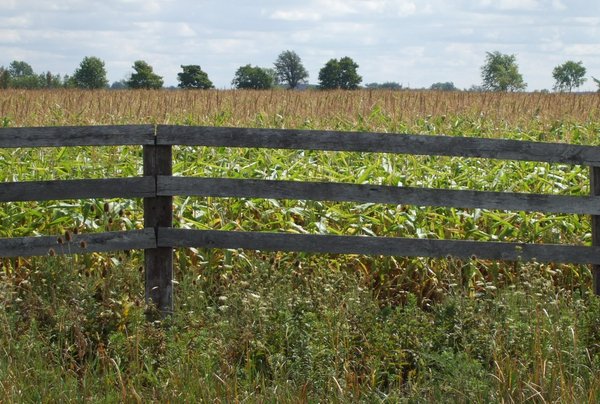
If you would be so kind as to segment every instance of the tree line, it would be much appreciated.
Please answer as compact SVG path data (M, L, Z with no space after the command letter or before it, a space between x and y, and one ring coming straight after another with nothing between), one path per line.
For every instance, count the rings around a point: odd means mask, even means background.
M36 74L28 63L14 60L7 68L0 66L0 88L21 88L25 89L46 88L67 88L100 89L104 88L159 89L164 85L163 77L155 73L152 66L144 60L135 61L132 67L133 71L126 79L109 84L104 62L98 57L91 56L84 58L73 74L62 77L48 72ZM248 64L238 68L231 83L235 89L269 89L275 87L284 87L291 89L308 86L309 74L297 53L290 50L281 52L271 67L261 67ZM471 86L470 91L502 91L509 92L525 90L527 86L519 70L515 55L505 54L496 51L487 53L481 69L482 84ZM339 59L331 59L319 70L317 88L353 90L359 88L363 79L358 73L359 65L351 58L346 56ZM555 83L553 89L562 92L577 89L586 81L586 70L581 61L577 62L569 60L555 67L552 72ZM200 65L181 65L182 72L177 73L178 87L186 89L210 89L215 87ZM365 88L376 89L403 89L402 85L396 82L366 83ZM458 91L452 82L439 82L431 85L428 89L442 91ZM600 80L592 77L595 82L600 92Z

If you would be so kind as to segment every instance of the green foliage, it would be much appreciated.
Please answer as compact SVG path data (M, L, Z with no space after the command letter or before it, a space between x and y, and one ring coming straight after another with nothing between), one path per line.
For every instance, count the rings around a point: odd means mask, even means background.
M257 66L253 67L249 64L244 66L239 67L235 74L232 84L236 89L249 89L260 90L273 88L274 83L273 78L273 73L268 71L269 70Z
M357 89L363 78L357 73L358 65L349 57L344 57L339 60L335 59L330 59L319 72L319 84L321 89L343 89L348 90Z
M17 61L15 60L10 63L8 70L9 73L12 78L19 78L27 76L33 76L34 72L31 66L27 63L23 61Z
M456 91L458 90L455 86L453 82L439 82L432 84L430 87L431 90L440 91Z
M127 81L127 87L134 89L160 89L163 85L163 81L162 77L158 75L153 72L153 68L146 62L142 60L139 60L134 62L133 68L135 71Z
M213 83L209 79L207 73L203 71L199 65L180 65L183 71L178 74L179 88L196 89L207 89L214 88Z
M100 59L96 57L85 57L80 64L80 65L76 70L70 80L71 80L73 85L78 88L89 89L97 89L106 88L108 84L104 62Z
M583 66L582 62L567 61L561 65L555 67L552 74L555 81L554 90L571 92L573 88L579 88L585 81L586 68Z
M596 91L600 92L600 80L595 78L596 77L592 77L592 78L598 87L598 90Z
M0 66L0 89L7 89L9 86L10 78L10 74L7 69L6 69L2 66Z
M122 80L116 81L111 84L110 88L118 90L125 89L127 88L127 80L123 79Z
M485 62L481 69L484 90L499 91L520 91L525 89L527 85L523 80L523 76L519 73L515 55L502 54L499 51L487 52Z
M175 315L163 324L145 323L143 252L32 258L0 258L0 402L332 402L527 402L598 402L600 398L600 299L591 295L591 270L586 266L469 260L309 254L205 249L175 250ZM0 125L13 126L130 123L160 123L429 133L590 144L598 144L597 95L488 94L420 92L276 92L83 92L7 92L0 93ZM534 213L311 201L175 197L175 225L184 228L247 230L483 240L581 244L591 243L589 218L576 215L542 215ZM190 147L180 146L174 147L175 175L369 183L385 185L571 195L589 195L589 177L586 167L556 164L366 153ZM63 233L67 229L87 232L132 229L142 227L141 200L86 200L10 203L0 209L0 237ZM139 176L141 147L28 148L0 150L0 182ZM55 250L70 248L64 241ZM573 116L574 102L582 105ZM457 113L459 104L468 112Z
M59 74L55 75L53 75L49 70L48 72L40 74L40 82L42 83L42 87L45 88L52 88L54 89L59 88L63 86L63 82Z
M369 83L365 85L365 88L370 89L384 89L395 90L399 90L404 89L402 85L396 82L391 82L377 83L373 82L375 83Z
M19 88L28 89L41 87L39 77L33 72L33 68L27 63L22 61L15 60L11 62L6 71L5 76L2 80L2 86L5 88L11 87L12 88Z
M280 82L287 84L288 88L295 89L300 84L306 82L309 76L308 72L303 65L300 57L294 51L286 50L280 54L274 64L276 72Z
M50 72L35 74L32 68L28 63L21 61L12 61L7 70L0 66L0 88L34 89L43 88L57 88L62 87L62 82L59 75L54 75Z

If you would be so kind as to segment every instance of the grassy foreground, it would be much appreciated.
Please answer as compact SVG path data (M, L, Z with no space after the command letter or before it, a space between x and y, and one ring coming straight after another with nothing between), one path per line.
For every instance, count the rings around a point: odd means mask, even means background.
M123 401L192 402L204 401L299 402L336 401L565 402L592 402L600 400L600 299L590 295L591 276L589 267L532 263L497 263L474 259L467 261L271 253L230 250L177 250L176 255L176 314L165 324L148 324L144 319L142 257L141 252L0 260L0 401ZM600 132L599 95L487 94L368 91L346 92L170 92L0 91L0 125L15 126L163 123L427 133L597 144ZM182 227L448 238L500 241L590 243L589 219L575 215L540 215L531 213L312 202L205 198L177 198L175 207L176 225ZM312 180L577 195L590 192L585 168L451 158L408 157L379 154L179 148L175 150L177 174ZM0 237L128 229L141 226L140 200L89 201L3 204L0 213ZM4 181L138 175L141 165L140 148L101 148L0 150L0 178Z

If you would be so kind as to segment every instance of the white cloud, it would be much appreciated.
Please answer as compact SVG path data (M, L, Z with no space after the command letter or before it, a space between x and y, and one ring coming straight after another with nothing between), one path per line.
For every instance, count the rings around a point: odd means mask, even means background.
M561 11L566 10L567 8L562 2L561 0L552 0L552 7L554 10Z
M175 31L179 37L194 37L198 34L193 30L189 24L185 23L177 23L179 24L175 24Z
M21 16L7 17L0 17L0 26L7 28L25 28L31 25L31 18L27 15L19 15Z
M565 53L572 56L596 56L600 54L600 43L593 44L575 44L565 47Z
M438 81L453 81L459 86L467 87L479 81L479 69L487 52L496 50L516 55L530 89L551 87L551 70L557 63L569 59L582 60L589 72L600 71L600 2L585 0L290 0L261 0L259 6L249 1L147 0L0 0L0 64L5 66L15 59L28 61L36 70L71 74L84 56L95 55L105 60L110 80L117 80L130 73L133 60L145 59L164 77L167 85L175 84L180 64L201 64L218 87L228 87L236 68L247 63L260 66L271 66L278 53L285 49L295 50L303 59L313 82L317 81L318 71L329 58L351 56L360 66L359 73L369 81L397 81L424 88Z
M274 12L269 17L276 20L291 21L319 21L322 17L320 13L312 11L297 9L292 10L278 10Z
M481 7L494 9L502 11L529 11L538 9L540 5L538 0L481 0L478 2Z
M4 43L5 44L17 43L21 41L21 37L20 33L16 30L12 29L0 29L0 44Z

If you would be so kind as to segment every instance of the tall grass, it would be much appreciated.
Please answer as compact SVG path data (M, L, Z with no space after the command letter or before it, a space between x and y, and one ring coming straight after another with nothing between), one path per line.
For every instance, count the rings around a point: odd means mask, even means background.
M350 401L451 401L466 402L515 401L564 402L597 401L600 397L600 302L590 294L591 275L589 267L538 263L502 263L479 260L419 259L189 249L176 251L176 315L165 324L149 324L144 321L142 258L140 252L0 260L0 300L5 310L0 315L0 401ZM0 122L5 126L24 126L158 123L428 133L598 144L600 97L596 94L499 94L368 91L345 92L233 91L0 91ZM175 225L181 227L486 240L590 244L589 219L579 215L542 215L533 213L363 204L224 198L175 198ZM587 171L581 167L471 159L400 156L377 153L344 153L177 147L175 151L175 175L187 175L331 181L448 188L581 195L589 193ZM138 200L91 200L3 204L0 213L0 237L127 229L143 226ZM141 167L140 147L82 148L0 150L0 178L4 181L105 177L139 175Z

